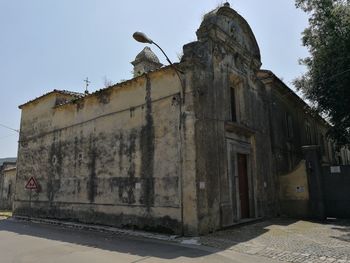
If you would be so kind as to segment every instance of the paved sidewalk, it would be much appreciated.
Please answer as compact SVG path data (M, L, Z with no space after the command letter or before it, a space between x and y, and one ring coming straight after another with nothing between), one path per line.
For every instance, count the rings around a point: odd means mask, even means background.
M145 263L168 262L188 263L192 262L211 263L282 263L279 261L260 256L244 254L230 250L224 250L198 245L184 245L180 242L172 242L154 239L154 234L150 234L148 239L138 234L125 231L112 231L104 227L94 228L93 226L73 224L70 227L68 222L61 222L62 224L52 222L28 221L0 218L0 263L43 263L82 262L86 263L99 262L107 263L121 262L130 263L141 262Z
M218 248L252 255L261 256L287 262L308 262L313 263L324 262L350 263L350 221L329 222L324 224L306 221L301 221L282 219L274 219L269 221L259 222L254 224L237 227L227 230L217 232L207 236L201 237L200 242L204 245Z

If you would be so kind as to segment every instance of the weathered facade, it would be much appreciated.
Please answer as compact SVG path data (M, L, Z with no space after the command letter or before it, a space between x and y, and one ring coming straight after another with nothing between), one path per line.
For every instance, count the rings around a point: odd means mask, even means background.
M274 182L278 190L277 207L278 214L296 217L312 217L313 213L310 208L310 195L309 191L310 181L308 177L307 168L303 146L312 145L316 145L320 146L321 160L324 164L328 164L334 161L334 151L331 147L331 143L327 138L326 133L328 125L322 118L317 115L312 115L312 112L308 105L303 101L279 79L270 71L261 70L258 74L259 79L263 82L269 95L269 119L273 168L272 173L275 177Z
M271 72L261 70L260 51L249 25L238 13L226 4L204 16L203 22L197 32L198 40L183 46L184 54L179 64L157 69L161 66L148 49L134 60L135 78L87 95L61 91L53 91L21 106L22 114L18 161L18 168L14 209L15 214L67 219L87 222L195 235L202 234L249 219L277 215L280 210L279 177L292 171L302 159L301 145L320 143L325 137L326 123L320 118L313 117L304 110L305 104ZM40 185L41 191L31 193L23 188L30 176L35 177ZM309 140L309 126L313 127L318 139ZM325 161L329 161L329 155L325 154ZM147 64L140 64L144 58Z
M12 208L14 192L15 192L16 168L16 162L4 162L0 167L0 210L11 210Z

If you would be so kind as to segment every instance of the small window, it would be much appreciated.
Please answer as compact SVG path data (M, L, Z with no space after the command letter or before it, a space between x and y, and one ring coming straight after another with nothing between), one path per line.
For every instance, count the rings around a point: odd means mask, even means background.
M286 124L287 138L291 139L291 137L292 139L294 134L293 131L293 123L292 116L288 113L286 113Z
M322 155L325 156L326 154L326 144L324 136L321 132L319 138L320 142L320 144L319 142L320 146Z
M318 138L319 135L317 131L317 126L314 126L313 141L314 144L318 144L319 140L319 136Z
M337 157L337 164L342 165L343 163L343 161L341 156L340 153Z
M306 136L306 140L308 144L312 144L311 131L310 123L306 120L305 127Z
M237 120L236 103L236 98L235 89L231 87L230 89L231 97L231 120L234 122L238 121Z
M9 199L12 193L12 185L11 182L8 186L8 190L7 197Z

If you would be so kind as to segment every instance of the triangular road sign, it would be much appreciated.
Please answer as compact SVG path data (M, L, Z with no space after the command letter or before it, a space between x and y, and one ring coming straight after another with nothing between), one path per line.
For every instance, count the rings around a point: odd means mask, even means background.
M38 188L38 184L35 178L33 177L31 177L28 181L25 187L26 189L33 190L37 190Z

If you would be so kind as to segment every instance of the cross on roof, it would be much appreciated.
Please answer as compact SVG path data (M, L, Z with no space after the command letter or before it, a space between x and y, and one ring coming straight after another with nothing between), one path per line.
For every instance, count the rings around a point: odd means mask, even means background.
M85 93L86 94L88 94L89 93L88 88L88 87L91 82L90 80L89 82L88 76L84 81L86 86Z

